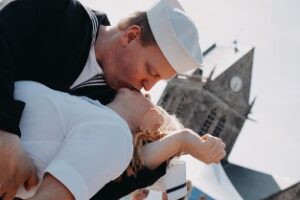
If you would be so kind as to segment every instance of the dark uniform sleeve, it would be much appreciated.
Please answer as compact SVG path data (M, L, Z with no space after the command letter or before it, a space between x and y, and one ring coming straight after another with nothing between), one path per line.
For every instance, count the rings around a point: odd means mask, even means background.
M13 89L14 75L13 62L10 48L6 40L0 32L0 129L19 135L20 135L20 131L18 126L24 106L24 103L13 99Z
M14 45L19 41L13 41L17 35L21 35L20 28L23 28L19 24L22 20L22 14L18 12L18 5L17 7L13 1L0 10L0 16L0 129L16 134L20 135L20 131L18 126L21 115L25 104L23 102L14 100L13 97L14 81L15 75L14 54L18 49L14 50ZM24 29L24 39L26 36L26 32Z
M14 83L17 79L16 77L17 73L21 71L20 68L22 59L27 60L21 55L29 51L35 42L36 42L40 27L45 23L46 17L62 10L69 0L20 0L16 1L10 0L0 6L0 82L0 129L16 134L20 136L19 122L25 105L25 102L18 101L13 98L14 87ZM26 69L27 66L21 66ZM35 56L33 52L31 56Z
M22 66L22 60L26 60L24 52L29 55L34 43L43 41L36 41L42 38L48 40L39 34L42 32L40 30L46 27L48 20L54 15L63 11L68 6L70 6L75 3L75 0L15 0L12 1L0 10L0 129L19 135L21 134L19 128L19 123L25 104L24 102L18 101L13 98L14 86L14 82L18 80L18 75L26 70L28 66ZM113 181L104 186L92 199L110 200L114 199L118 199L128 194L137 189L151 185L162 176L166 173L166 164L163 164L156 169L152 170L145 168L138 172L136 177L123 175L120 182L115 182ZM32 52L31 56L35 56Z
M145 188L146 187L150 186L153 184L161 177L166 174L166 167L167 165L168 164L164 163L154 170L151 170L147 168L146 167L139 171L138 172L136 176L128 176L124 173L122 174L121 181L112 181L108 183L95 195L90 199L93 200L117 200L129 194L137 189Z

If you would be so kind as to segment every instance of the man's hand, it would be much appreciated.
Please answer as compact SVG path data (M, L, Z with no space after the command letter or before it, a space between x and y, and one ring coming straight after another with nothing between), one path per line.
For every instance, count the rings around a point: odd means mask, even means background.
M211 135L207 134L201 137L191 130L186 130L186 139L185 146L184 148L186 152L190 154L194 157L198 159L207 164L215 163L219 163L221 159L225 157L226 154L225 149L225 145L222 139L215 137Z
M13 134L0 130L0 197L4 200L11 200L14 198L17 191L20 185L24 184L24 186L28 191L32 187L38 185L38 177L36 173L35 167L31 159L27 155L22 148L19 137Z

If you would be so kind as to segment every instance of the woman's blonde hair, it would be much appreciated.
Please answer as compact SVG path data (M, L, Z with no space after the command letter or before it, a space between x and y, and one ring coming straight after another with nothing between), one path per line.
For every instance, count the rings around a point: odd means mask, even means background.
M133 175L135 175L137 171L143 167L144 165L142 161L141 156L142 147L146 144L158 140L162 138L172 131L178 130L184 127L182 125L177 118L173 115L168 114L163 108L157 106L156 108L160 111L159 112L163 117L163 124L155 130L151 131L147 130L140 130L134 133L133 134L133 144L134 148L133 157L130 163L130 164L126 170L128 176ZM171 158L167 161L168 163Z

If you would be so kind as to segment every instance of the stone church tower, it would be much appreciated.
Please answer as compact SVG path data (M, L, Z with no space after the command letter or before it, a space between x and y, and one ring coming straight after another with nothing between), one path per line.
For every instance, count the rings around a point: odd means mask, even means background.
M180 119L184 126L192 129L201 135L208 133L222 138L226 144L227 155L229 155L233 145L249 114L254 101L249 103L254 47L238 48L212 45L205 53L203 70L197 69L192 75L180 75L169 81L158 103L169 112L175 114Z
M169 112L177 115L177 116L185 126L192 129L201 135L208 133L222 138L226 144L227 155L229 155L238 135L247 119L255 100L249 100L251 82L254 47L226 47L218 45L212 45L204 54L204 65L203 70L198 69L193 73L189 75L180 75L169 81L158 103ZM227 162L225 157L222 166L231 182L243 199L248 200L264 199L266 200L299 199L300 193L300 183L293 185L287 180L282 177L277 177L276 180L271 175L261 172L253 170ZM199 188L194 187L189 198L192 200L201 198L212 199ZM279 186L279 182L285 183L289 188Z

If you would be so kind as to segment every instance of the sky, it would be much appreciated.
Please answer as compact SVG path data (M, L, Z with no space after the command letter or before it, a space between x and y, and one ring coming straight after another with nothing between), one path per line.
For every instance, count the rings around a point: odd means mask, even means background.
M300 73L300 1L296 0L212 0L208 1L200 0L179 0L184 8L197 25L199 31L202 50L214 42L224 45L231 45L234 40L238 40L238 45L245 46L255 46L255 51L250 102L256 95L257 99L250 116L258 122L247 121L244 126L229 158L232 163L270 174L300 181L300 132L299 128L300 100L300 81L298 77ZM112 0L108 1L100 0L82 0L82 2L94 9L106 12L112 24L116 24L118 20L137 10L145 10L155 1L151 0ZM153 88L150 92L154 101L158 100L166 83L162 82Z

